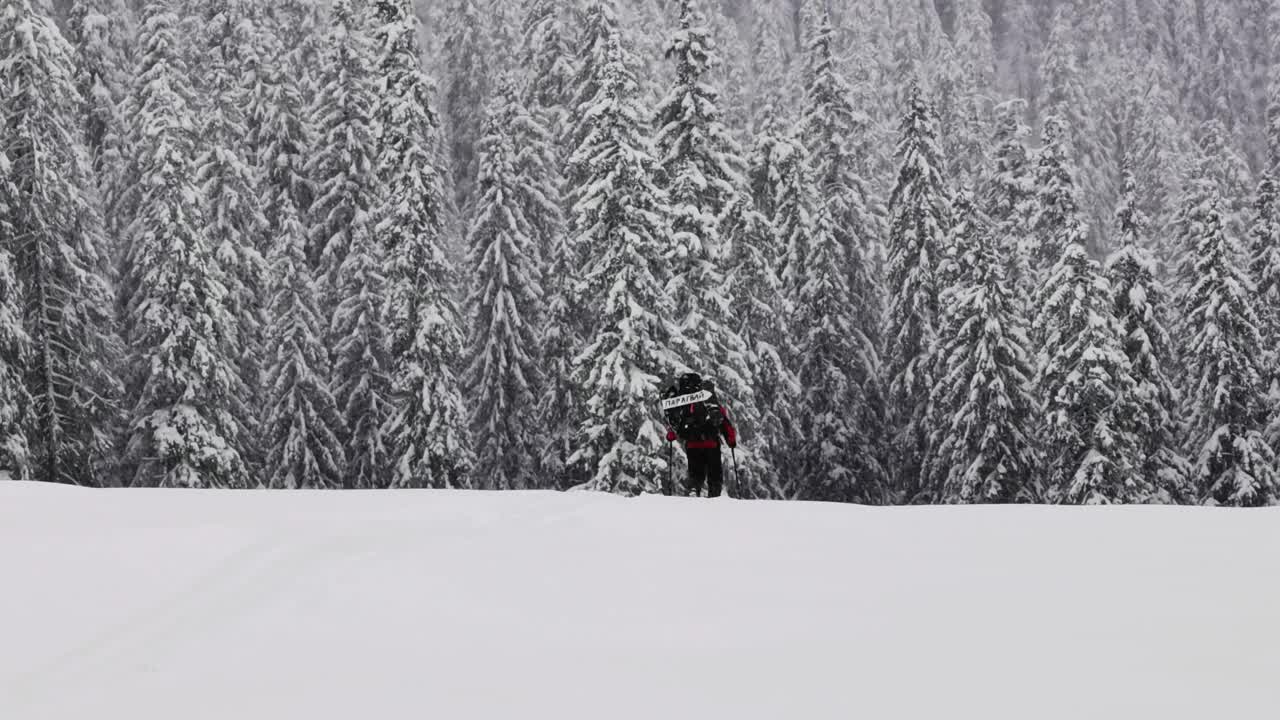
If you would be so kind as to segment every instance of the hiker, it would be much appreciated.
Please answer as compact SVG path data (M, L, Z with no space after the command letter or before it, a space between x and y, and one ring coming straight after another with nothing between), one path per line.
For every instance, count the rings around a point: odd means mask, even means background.
M689 495L700 496L705 485L710 498L720 497L723 487L723 476L720 444L722 435L730 448L736 448L736 432L728 413L716 397L713 383L703 380L699 374L690 372L681 376L663 395L664 399L687 398L689 402L666 410L668 423L667 440L672 443L679 439L684 447L688 462L688 481L686 490Z

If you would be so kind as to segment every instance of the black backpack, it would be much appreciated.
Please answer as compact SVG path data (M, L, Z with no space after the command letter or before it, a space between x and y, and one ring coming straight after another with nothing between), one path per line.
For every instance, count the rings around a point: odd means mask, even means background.
M662 394L663 408L668 426L675 432L678 438L684 441L709 440L718 438L722 422L719 401L714 392L714 385L709 381L704 382L698 374L690 373L683 376Z

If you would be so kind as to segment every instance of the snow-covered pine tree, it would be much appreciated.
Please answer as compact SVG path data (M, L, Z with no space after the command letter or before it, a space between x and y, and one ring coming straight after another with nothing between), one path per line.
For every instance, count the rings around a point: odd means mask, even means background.
M544 476L543 483L562 489L580 484L582 472L568 463L576 442L577 427L569 418L581 417L584 399L574 380L574 359L584 344L588 308L582 302L586 290L577 279L581 268L580 259L586 256L575 246L577 230L570 230L554 236L544 255L545 324L542 339L544 390L539 405L542 409L538 422L544 432L538 460Z
M1188 57L1185 81L1188 86L1185 101L1192 116L1201 121L1214 120L1234 129L1246 125L1252 107L1247 98L1250 93L1244 85L1252 80L1243 44L1248 29L1240 24L1241 8L1246 2L1202 2L1193 3L1195 28L1198 32L1199 42L1191 51L1199 51L1198 57Z
M1090 241L1094 246L1100 242L1101 227L1111 211L1112 198L1116 196L1112 178L1118 176L1114 164L1104 151L1105 144L1102 136L1109 128L1097 118L1096 104L1086 85L1086 75L1079 65L1079 41L1075 24L1084 9L1061 4L1054 12L1042 69L1043 85L1038 102L1038 113L1041 118L1059 117L1069 133L1069 146L1076 161L1080 209L1093 221L1097 231Z
M579 245L589 227L575 224L589 217L571 211L578 197L590 187L592 156L578 153L576 163L574 151L585 144L594 127L584 112L593 106L600 91L604 65L608 62L611 37L620 31L612 2L593 2L580 12L579 51L574 63L576 70L570 89L570 111L559 143L565 152L562 193L569 223L567 231L552 237L550 245L544 249L546 310L546 326L542 345L545 385L540 422L545 434L540 460L546 480L562 488L575 487L587 481L595 471L569 462L577 446L578 422L585 414L586 390L576 384L575 358L587 344L588 331L594 323L581 274L588 259L588 248Z
M569 100L570 116L560 143L570 157L565 160L566 202L570 209L576 201L572 194L585 187L584 179L591 171L586 161L574 164L572 156L586 141L593 128L583 120L584 111L594 102L599 92L604 65L607 61L612 35L622 33L614 0L591 0L579 14L577 42L578 52L573 64L575 68Z
M370 489L388 487L393 479L388 476L392 459L387 424L392 412L389 364L387 356L388 338L383 316L386 299L386 281L382 249L367 218L357 217L347 231L349 241L346 256L338 270L337 281L333 288L338 300L329 328L328 343L332 358L332 376L330 383L347 426L343 442L347 460L344 487L348 489Z
M1121 137L1124 161L1134 173L1140 193L1139 207L1150 220L1152 228L1168 228L1172 222L1187 169L1189 152L1193 145L1191 133L1177 121L1182 113L1182 106L1173 88L1174 82L1168 65L1160 53L1146 58L1141 67L1134 70L1128 87L1121 89L1130 108ZM1173 234L1161 232L1153 238L1153 250L1164 277L1171 276L1172 261L1181 250L1173 246Z
M619 26L623 43L628 47L636 63L632 71L636 74L641 100L647 108L664 98L667 89L662 72L662 64L659 59L663 57L667 44L668 31L674 18L670 11L678 0L605 0L614 4L621 22Z
M719 70L708 78L720 94L719 105L722 111L723 121L739 146L749 138L749 82L747 76L749 70L748 59L750 55L749 45L736 20L727 14L728 8L715 9L719 3L707 2L702 5L707 16L707 26L715 41L716 53L719 57Z
M567 11L562 0L525 0L522 28L521 66L531 71L522 96L524 105L556 141L563 137L572 113L573 80L574 76L572 37L566 22ZM557 157L566 153L562 146L557 146Z
M790 449L788 436L794 425L794 403L800 392L799 382L788 360L798 355L791 346L791 334L784 331L788 305L782 294L781 284L775 273L780 244L773 222L757 209L747 195L740 193L735 201L740 207L730 208L726 215L725 232L732 242L727 286L746 349L747 374L753 381L752 390L756 414L751 427L740 428L751 441L742 448L743 461L737 497L784 499L779 469L787 467Z
M925 477L933 498L942 503L1001 503L1036 500L1035 475L1040 466L1034 437L1029 431L1036 423L1038 405L1030 391L1034 373L1024 317L1024 305L1014 286L1006 280L1007 261L987 219L982 216L970 190L959 192L953 203L954 226L949 246L962 254L952 259L957 268L956 284L943 288L939 299L946 310L939 327L939 374L931 396L931 439Z
M1032 162L1024 140L1031 132L1023 121L1026 105L1024 100L1011 100L997 106L995 128L992 140L993 156L982 194L982 208L992 224L991 233L999 245L1006 264L1005 276L1015 289L1015 301L1027 307L1035 290L1035 276L1031 271L1032 244L1031 221L1034 191Z
M814 178L832 220L836 240L846 258L851 296L858 305L855 312L861 332L872 341L868 350L877 361L881 336L882 290L876 282L877 255L881 247L883 209L877 207L864 175L867 165L863 157L871 124L870 116L853 105L853 91L845 80L833 47L835 39L829 11L824 13L808 49L809 70L801 123L804 140L813 164ZM874 398L881 394L880 388L868 386L868 394ZM862 383L874 385L878 380L874 375Z
M503 90L506 94L501 104L516 154L513 160L518 179L515 186L519 194L517 199L530 226L538 255L544 263L556 244L562 242L567 230L563 207L564 180L561 172L563 155L556 141L558 136L546 122L559 122L547 108L528 105L531 97L527 86L521 94L515 74L508 73Z
M539 350L537 363L545 369L553 358L565 358L566 376L552 378L542 371L538 390L543 394L539 411L560 406L561 399L553 399L555 393L566 390L568 400L574 396L567 388L570 378L567 354L559 352L550 357L543 350L548 342L560 345L571 336L572 328L548 321L548 305L563 318L567 297L557 292L563 283L575 282L579 268L562 268L563 277L549 280L545 274L566 246L567 227L563 209L564 180L561 171L564 156L549 128L541 118L552 116L545 112L538 114L515 91L514 79L508 81L503 121L507 125L515 152L514 163L516 197L535 243L533 251L538 260L538 290L540 302L536 313L526 310L530 319L538 323ZM546 458L545 446L559 434L551 427L564 423L542 424L536 412L529 422L540 430L535 439L539 447L536 456ZM562 455L553 454L551 467L539 467L538 487L554 487L559 485L557 473L563 468Z
M1061 118L1046 118L1046 153L1041 159L1042 170L1046 161L1060 165L1052 172L1037 174L1037 214L1046 235L1041 238L1042 248L1054 248L1061 254L1043 276L1035 301L1034 335L1038 346L1036 385L1044 410L1041 433L1043 500L1072 504L1145 503L1154 491L1140 472L1140 449L1134 431L1140 409L1135 401L1135 385L1131 365L1123 346L1123 331L1115 317L1110 287L1099 264L1087 253L1088 231L1079 208L1071 158L1054 141L1069 132Z
M1188 391L1184 411L1190 431L1194 478L1203 500L1220 505L1249 506L1269 505L1280 499L1280 477L1277 473L1275 452L1264 437L1267 404L1261 328L1263 323L1256 310L1256 287L1240 267L1242 252L1229 232L1219 188L1203 169L1190 183L1175 227L1187 252L1178 274L1183 288L1178 308L1183 321L1181 353Z
M614 31L606 33L598 63L592 65L594 76L578 86L596 86L594 98L580 106L580 123L588 128L569 164L583 170L583 183L576 191L571 227L577 238L571 244L584 250L581 302L594 313L586 335L591 341L574 360L574 382L585 398L576 436L576 451L566 462L587 468L590 489L630 494L656 490L667 468L662 424L656 406L663 377L669 377L681 363L672 345L678 337L673 303L667 291L671 273L665 245L668 231L664 198L653 180L657 170L630 54L624 47L614 19ZM608 16L598 1L590 11L597 16Z
M896 491L911 502L922 488L920 473L927 441L925 416L934 381L930 376L938 316L938 277L944 244L950 228L950 202L936 130L936 117L917 82L908 89L908 104L901 126L897 152L901 169L890 199L888 275L889 309L887 314L885 372L890 384L889 416L895 437L893 466L896 473Z
M296 71L300 73L308 73L308 68L317 57L317 52L323 45L325 39L323 18L324 4L311 0L275 0L270 5L272 34L283 52L294 57L297 62Z
M237 399L242 429L241 451L251 471L256 471L264 460L257 423L262 416L265 309L268 304L267 270L264 255L268 223L263 211L259 174L245 142L250 130L245 112L260 63L252 33L260 19L260 5L253 0L207 0L201 3L204 32L198 43L199 71L195 73L200 124L196 179L204 205L205 231L225 275L231 312L237 324L235 357L239 357L245 395Z
M993 24L982 0L956 0L956 25L953 44L967 92L957 107L957 117L950 135L952 150L948 150L954 177L964 170L974 177L980 176L987 138L990 134L991 108L996 72L996 62L992 40Z
M266 347L272 349L264 385L267 395L263 443L267 450L265 486L276 489L335 489L343 486L345 467L343 437L346 426L330 388L329 357L313 271L306 257L306 237L291 198L284 194L269 262L273 285Z
M85 140L93 162L93 167L103 186L112 181L119 168L122 134L120 103L127 90L130 77L131 13L124 0L80 0L72 5L67 20L67 35L75 50L76 84L83 102L83 117Z
M862 331L858 315L860 304L849 288L848 256L837 240L833 220L812 177L807 149L796 139L780 155L777 230L788 248L804 248L792 254L791 267L802 256L789 297L792 308L789 331L796 353L787 360L798 376L801 392L795 404L790 451L784 472L801 484L800 496L814 501L881 502L889 496L888 476L881 462L884 452L876 433L877 399L868 394L866 380L877 372L873 343Z
M378 0L376 38L381 53L380 86L375 114L381 131L376 166L384 194L376 231L386 254L387 272L386 329L388 333L392 407L385 434L393 462L391 486L444 488L466 486L474 459L459 374L464 335L452 288L455 271L448 255L446 174L438 165L442 140L439 119L433 108L433 83L421 65L417 20L409 0Z
M1280 193L1272 172L1264 172L1255 195L1253 214L1250 220L1248 256L1251 280L1256 283L1257 311L1261 323L1259 330L1265 351L1264 382L1268 390L1267 404L1269 416L1268 438L1274 447L1280 446L1280 350L1277 346L1280 341Z
M286 205L290 203L298 214L306 216L314 196L314 189L306 170L307 157L315 143L305 94L310 91L315 69L303 61L297 48L290 48L278 38L279 32L260 33L266 38L259 50L263 55L259 69L259 80L252 87L248 117L253 118L247 140L253 155L249 158L260 174L262 210L267 224L266 238L278 238ZM269 18L271 30L276 30L304 15L293 15L288 4L275 7Z
M30 450L27 435L27 424L31 401L23 381L23 376L29 362L30 338L23 327L20 292L13 270L12 258L4 242L0 247L0 479L25 481L31 479ZM12 229L7 223L4 200L0 198L0 239L12 238ZM0 172L0 185L7 184L8 178Z
M1267 159L1267 169L1273 173L1280 173L1280 62L1273 63L1271 75L1268 79L1267 88L1265 128L1268 154ZM1272 36L1277 39L1272 50L1273 60L1280 61L1280 6L1273 7L1272 22L1268 24L1273 30Z
M35 10L29 0L5 0L0 6L0 114L6 131L0 135L0 148L6 168L0 203L12 234L0 239L13 261L23 308L21 318L30 342L30 361L24 382L31 398L29 434L33 478L44 481L91 485L106 483L104 461L112 460L122 389L116 375L122 349L112 313L104 222L81 125L83 107L75 82L74 51L49 17Z
M381 200L375 164L378 140L374 114L377 102L376 57L366 26L366 17L358 10L354 0L336 0L331 8L330 25L319 68L320 90L313 100L309 114L315 133L314 147L307 164L307 175L315 186L316 196L308 214L310 220L308 258L319 270L319 280L337 286L339 271L358 233L372 233L370 216ZM325 297L327 303L341 298Z
M476 200L468 238L471 285L468 301L471 332L468 349L471 426L477 449L476 483L479 487L496 490L534 488L537 483L536 447L536 400L540 392L539 343L541 295L541 261L535 228L525 215L522 199L529 193L517 168L517 149L513 130L516 116L525 114L509 81L504 81L489 106L485 128L478 145L479 171Z
M743 207L735 202L746 184L740 149L723 120L718 93L707 80L720 63L716 47L705 19L692 0L680 0L679 24L666 53L674 65L674 80L665 98L660 102L655 120L661 181L670 210L672 279L667 289L675 301L675 316L684 345L678 348L683 354L683 365L715 381L720 398L731 406L742 431L752 431L755 418L752 380L747 373L747 351L736 318L732 317L726 274L731 241L723 233L727 211Z
M772 222L777 210L778 189L781 179L778 169L780 153L784 154L788 151L784 146L787 141L781 117L776 116L772 119L764 120L761 129L756 133L756 137L748 159L747 175L748 187L755 208ZM781 280L786 255L780 250L775 256L775 272Z
M184 60L176 53L178 19L166 0L150 0L139 36L144 73L136 80L134 104L141 126L134 135L142 141L130 151L137 156L142 180L136 215L129 229L129 286L135 289L127 308L128 338L135 377L130 389L131 422L127 458L133 470L132 485L176 487L236 487L245 484L245 468L239 449L238 426L234 404L240 393L240 374L234 354L236 327L222 269L205 233L205 223L194 178L197 127L192 89Z
M1064 120L1051 116L1045 122L1032 176L1034 202L1030 217L1032 236L1030 243L1029 270L1037 294L1043 286L1071 240L1063 225L1066 218L1075 218L1075 222L1084 223L1070 137Z
M749 64L748 95L749 129L756 138L771 124L775 123L785 108L793 107L799 103L789 102L788 93L795 89L785 80L788 68L783 52L785 37L778 23L777 14L767 7L756 5L752 21L752 44Z
M445 70L449 81L446 88L443 111L446 119L450 143L449 157L451 161L455 204L465 211L472 198L477 172L476 143L483 126L483 112L490 95L492 49L486 37L486 13L482 0L451 0L446 13Z
M1198 135L1198 152L1193 154L1195 169L1189 174L1191 178L1199 177L1212 181L1219 191L1227 230L1233 237L1242 237L1247 231L1249 197L1253 188L1251 169L1233 141L1229 130L1221 120L1214 119L1201 124Z
M1114 311L1123 332L1123 345L1130 362L1135 383L1134 399L1139 405L1135 429L1139 446L1140 465L1136 469L1142 476L1144 485L1155 491L1150 500L1165 503L1194 502L1195 494L1189 484L1189 468L1179 446L1180 430L1174 418L1179 402L1178 393L1170 374L1174 349L1168 329L1170 298L1158 276L1156 261L1144 237L1149 225L1138 206L1138 193L1133 174L1126 168L1122 181L1122 202L1116 213L1118 249L1107 259L1106 266Z

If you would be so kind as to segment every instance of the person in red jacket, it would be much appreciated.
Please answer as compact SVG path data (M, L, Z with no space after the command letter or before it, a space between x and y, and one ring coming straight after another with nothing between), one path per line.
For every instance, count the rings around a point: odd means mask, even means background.
M690 495L700 496L703 486L707 488L709 497L719 497L723 490L723 476L721 446L722 436L730 448L736 448L737 434L727 409L721 405L710 382L702 383L699 378L695 385L693 373L681 378L681 386L699 386L711 392L711 397L700 404L706 407L690 407L698 421L685 424L679 434L674 428L668 428L667 437L669 442L682 441L688 461L688 479L686 490Z

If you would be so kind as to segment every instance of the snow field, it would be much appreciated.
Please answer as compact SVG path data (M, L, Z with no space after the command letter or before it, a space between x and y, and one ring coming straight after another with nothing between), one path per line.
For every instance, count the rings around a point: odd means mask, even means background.
M550 493L304 493L82 490L0 482L0 719L347 720L354 718L748 718L1003 719L1274 718L1280 705L1280 512L1180 508L881 508Z

